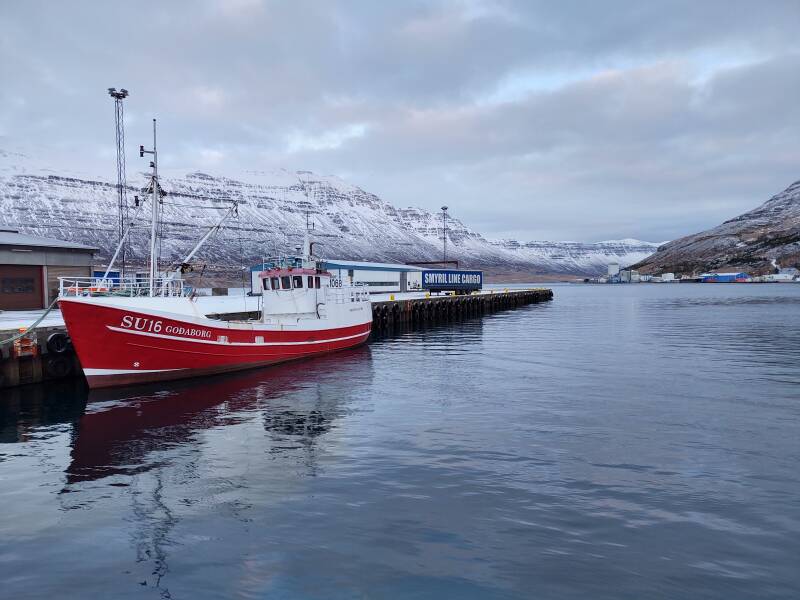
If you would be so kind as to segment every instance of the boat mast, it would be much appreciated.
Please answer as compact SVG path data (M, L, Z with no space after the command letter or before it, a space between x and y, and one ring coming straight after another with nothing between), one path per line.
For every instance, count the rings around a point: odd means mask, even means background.
M150 258L149 269L149 277L150 281L149 294L152 297L155 293L155 283L158 273L157 246L158 238L158 229L157 227L159 215L159 199L160 190L158 182L157 152L156 133L156 120L154 117L153 122L153 150L145 150L143 145L140 145L140 158L147 154L153 154L153 159L150 164L152 171L151 179L152 191L151 224Z
M156 134L156 120L154 117L153 122L153 195L151 211L151 246L150 250L151 254L150 263L150 296L154 295L155 280L158 274L157 239L158 227L157 229L159 204L158 191L158 176Z

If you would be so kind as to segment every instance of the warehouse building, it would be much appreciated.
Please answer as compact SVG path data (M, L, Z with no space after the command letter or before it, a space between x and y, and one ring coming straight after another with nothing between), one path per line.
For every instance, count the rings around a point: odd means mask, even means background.
M24 310L45 308L57 297L59 285L58 277L89 277L92 273L91 266L96 248L70 242L20 233L16 230L0 229L0 310Z
M750 277L747 273L741 272L715 272L711 273L704 273L700 275L700 281L703 283L741 283L750 281Z

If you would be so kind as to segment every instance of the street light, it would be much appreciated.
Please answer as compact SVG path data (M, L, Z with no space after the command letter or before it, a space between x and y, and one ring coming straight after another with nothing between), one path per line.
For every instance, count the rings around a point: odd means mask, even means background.
M443 265L446 266L447 262L447 220L448 212L447 214L448 206L441 206L442 213L443 229Z

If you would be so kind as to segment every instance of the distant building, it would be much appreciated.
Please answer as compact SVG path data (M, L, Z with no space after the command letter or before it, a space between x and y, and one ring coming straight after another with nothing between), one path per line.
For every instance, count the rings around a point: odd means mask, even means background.
M747 273L741 272L716 272L712 273L704 273L700 275L700 281L703 283L738 283L749 282L751 279Z
M675 275L674 273L664 273L660 276L662 282L672 282L676 280Z
M607 273L609 277L613 277L618 275L620 271L620 267L618 263L610 263L608 266L608 273Z
M622 283L640 283L640 275L638 271L629 269L624 269L619 271L619 281Z

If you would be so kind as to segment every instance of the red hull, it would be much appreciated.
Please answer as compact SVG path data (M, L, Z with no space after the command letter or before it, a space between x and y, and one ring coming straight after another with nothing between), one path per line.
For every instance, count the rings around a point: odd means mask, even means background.
M366 342L371 330L371 322L342 328L307 331L268 330L247 328L214 327L206 320L182 320L123 308L106 306L81 301L63 300L59 303L68 330L90 387L97 388L176 379L254 368L315 356L354 347Z

